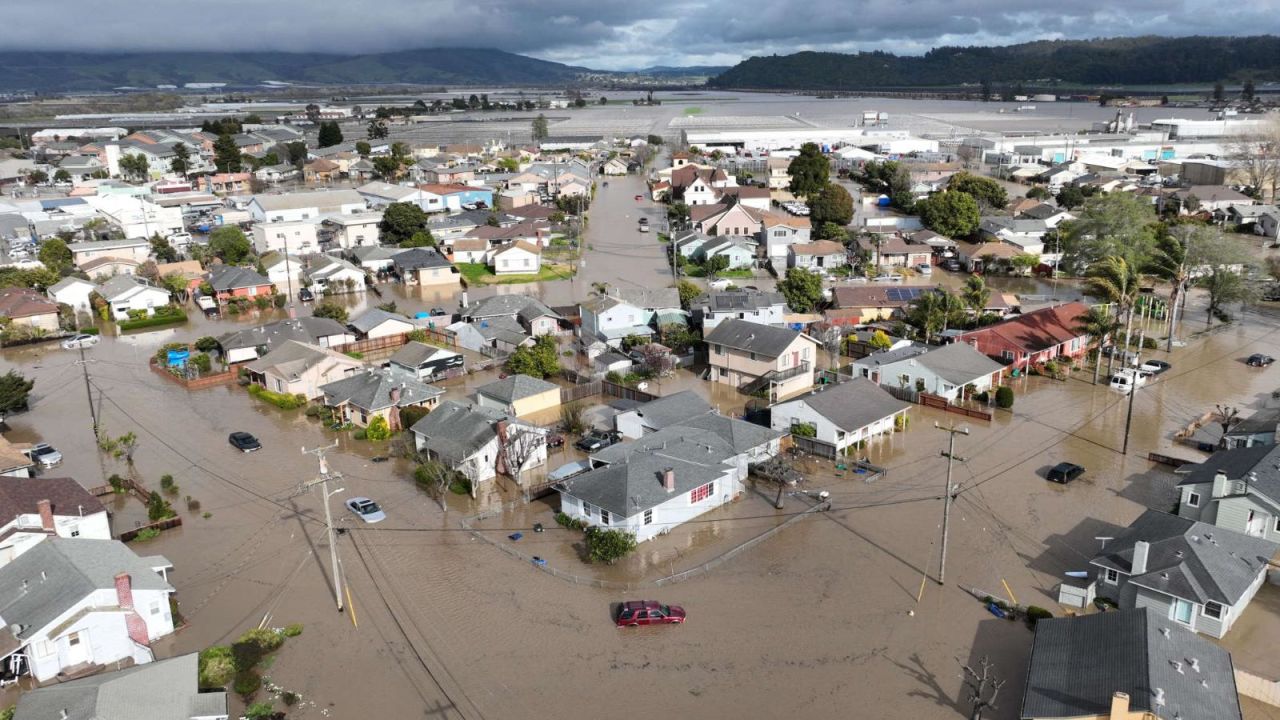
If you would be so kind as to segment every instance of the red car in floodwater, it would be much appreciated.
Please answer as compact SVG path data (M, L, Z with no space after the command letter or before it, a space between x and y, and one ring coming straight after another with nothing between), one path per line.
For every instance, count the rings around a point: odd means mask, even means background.
M686 618L686 613L682 607L671 605L664 605L656 601L627 601L622 604L616 622L618 627L632 627L649 625L672 624L682 624Z

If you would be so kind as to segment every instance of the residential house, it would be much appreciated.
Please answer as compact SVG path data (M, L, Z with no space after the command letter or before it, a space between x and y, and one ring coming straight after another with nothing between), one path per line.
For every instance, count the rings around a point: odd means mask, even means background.
M860 359L885 350L894 350L915 345L911 340L895 336L877 328L869 328L861 330L854 330L846 334L844 338L845 347L844 354L855 359ZM877 343L877 334L885 336ZM884 347L882 342L887 339L888 347Z
M398 313L389 312L378 307L374 307L366 310L354 318L349 324L359 339L373 339L398 336L412 332L417 328L407 317Z
M1063 222L1075 220L1076 216L1067 210L1048 203L1039 203L1030 207L1020 210L1016 216L1022 218L1042 221L1049 230L1055 229Z
M204 270L199 261L193 260L187 260L170 263L158 263L156 269L158 278L165 278L176 274L186 282L187 291L191 292L197 289L204 279Z
M749 290L711 292L695 299L691 305L691 310L696 322L700 323L704 332L708 332L716 327L722 321L732 318L767 325L782 325L788 309L785 298L781 293Z
M153 286L149 281L130 275L119 275L108 280L101 285L98 292L106 301L111 310L112 317L116 322L130 319L131 313L144 313L148 316L154 315L155 309L167 306L171 300L169 290Z
M144 198L118 193L85 196L84 202L93 207L95 211L111 225L119 229L125 238L132 238L134 243L141 242L146 246L140 257L118 254L124 248L117 248L116 257L129 257L140 262L145 261L149 248L148 239L157 234L166 237L186 231L181 209L177 207L164 207ZM81 261L81 257L76 257L77 264ZM109 241L123 243L128 241Z
M248 172L241 172L237 173L216 173L200 176L194 180L197 187L212 193L229 194L241 194L251 192L253 174Z
M896 350L887 350L871 354L853 363L853 372L878 384L912 389L942 397L951 402L959 400L968 386L975 393L987 392L997 385L1005 368L967 343L953 343L939 347L912 345Z
M857 325L902 317L911 303L922 294L935 291L932 286L895 285L888 286L878 285L838 286L833 288L831 307L824 311L824 320L831 325Z
M475 486L492 479L500 472L510 475L527 471L546 464L546 430L522 422L498 409L447 400L412 426L416 449L431 459L439 461L452 470L462 473Z
M149 240L145 237L140 238L136 237L131 239L117 240L100 240L71 243L67 245L73 254L73 264L80 268L90 261L102 258L119 258L133 261L140 264L148 259L151 251Z
M173 565L161 556L140 558L118 540L54 537L41 542L0 569L0 623L7 629L0 632L0 663L14 668L10 656L21 655L20 670L44 684L63 674L119 662L148 663L155 659L150 644L174 632L169 596L175 591L163 574Z
M254 195L247 208L255 222L283 222L307 220L319 218L323 215L353 214L365 212L368 208L363 196L354 190L320 190L268 195Z
M32 470L35 464L27 453L31 446L27 443L12 443L0 435L0 477L6 477L27 478L32 477Z
M364 365L361 361L326 348L289 339L244 366L251 381L272 392L289 395L303 395L308 401L323 397L322 386L361 371Z
M1043 257L1046 255L1044 237L1049 228L1045 220L1024 217L1012 218L1002 216L982 217L979 227L980 237L986 241L998 241L1015 247L1022 253ZM1056 255L1046 260L1051 261Z
M786 157L775 156L771 156L766 159L767 179L768 186L770 190L785 190L790 187L791 178L789 170L791 159Z
M264 254L270 252L286 252L292 254L307 254L320 252L320 243L317 231L317 220L256 223L252 229L252 241L257 254Z
M695 260L702 246L712 241L712 236L695 230L689 230L676 235L672 239L671 247L683 257L689 260Z
M429 207L433 210L457 211L474 209L478 207L489 208L495 207L493 190L484 186L453 183L455 184L423 184L416 186L426 198Z
M24 327L48 333L59 332L59 306L34 289L26 288L10 287L0 289L0 317L9 320L9 327Z
M735 236L726 236L712 238L698 247L694 254L694 260L701 263L705 263L718 256L725 257L728 262L727 269L749 269L754 266L757 253L756 243L754 238Z
M1098 595L1116 601L1122 609L1148 608L1159 617L1170 619L1187 628L1217 638L1223 638L1243 612L1265 580L1269 564L1276 552L1276 545L1266 538L1249 536L1209 524L1148 509L1115 539L1108 541L1105 547L1090 563L1097 569Z
M62 682L28 691L19 698L12 720L103 720L107 718L126 717L130 720L228 720L227 693L223 690L203 690L199 682L199 654L190 653L144 665Z
M261 181L270 184L276 184L296 179L300 176L300 171L291 163L282 163L275 165L262 167L255 171L254 176Z
M520 347L532 346L535 341L516 320L506 317L496 317L491 319L477 320L469 322L461 321L448 324L443 330L452 336L456 347L482 352L487 348L493 349L503 354L512 352Z
M78 313L86 313L91 312L90 295L98 289L93 282L72 276L61 279L46 290L48 297L57 303L69 305Z
M455 263L465 263L488 264L488 260L491 250L489 240L481 238L471 238L463 237L453 239L451 245L451 260Z
M307 316L277 321L259 326L230 332L217 338L224 359L229 365L256 359L290 341L323 347L333 347L355 342L355 335L345 326L330 318Z
M394 266L393 257L401 251L399 249L383 247L379 245L366 245L354 249L350 254L351 260L365 271L373 273L381 273L392 270Z
M72 478L52 478L6 477L0 484L0 567L7 564L43 540L53 537L98 539L111 540L111 530L107 510L98 499Z
M704 336L707 345L712 382L728 384L749 395L764 390L770 400L781 400L809 390L814 382L814 361L821 343L797 330L779 328L738 319L726 319Z
M348 261L334 256L326 255L313 255L308 257L306 262L305 277L315 292L331 295L366 291L366 273Z
M926 245L918 245L909 242L899 233L877 235L873 237L859 237L857 241L859 247L877 267L912 268L919 265L930 265L932 257L932 248Z
M275 293L275 286L266 278L249 268L226 265L214 265L206 275L206 280L212 288L217 299L222 302L234 297L246 297L251 298L263 295L271 295Z
M776 268L785 267L790 254L789 248L793 245L809 243L811 239L811 224L808 218L786 214L769 212L762 215L762 229L759 238L765 250L766 257L771 260Z
M628 168L626 162L618 157L614 157L607 160L601 167L601 174L608 176L623 176L628 174Z
M393 368L369 368L323 385L321 389L325 406L335 410L341 420L366 428L374 417L382 417L393 432L404 429L400 417L400 410L410 407L436 408L445 390L423 383L412 374Z
M486 224L480 225L467 232L465 237L475 239L484 239L489 242L491 246L507 245L517 241L523 241L540 248L549 245L551 235L549 222L541 220L528 220L524 221L503 223L496 226ZM450 244L449 239L443 238L443 244Z
M1280 462L1280 445L1259 445L1254 447L1220 450L1203 462L1179 468L1178 473L1186 476L1178 483L1179 497L1177 514L1182 517L1280 544Z
M971 344L982 353L1007 364L1020 367L1024 372L1035 366L1062 357L1076 359L1083 357L1088 349L1088 337L1079 327L1078 318L1088 311L1088 307L1079 301L1040 309L1004 320L995 324L960 334L955 341Z
M393 256L391 263L403 283L437 287L446 286L457 286L461 284L461 274L436 248L420 247L400 252Z
M287 255L280 253L273 252L261 256L260 261L265 271L265 276L274 286L292 297L299 290L305 286L306 263L302 258L291 254Z
M382 219L382 213L374 211L349 214L327 215L322 221L322 230L321 241L330 246L347 250L369 246L378 246L380 234L379 225Z
M1007 266L1015 256L1025 253L1022 246L1000 242L972 243L960 241L955 243L957 259L970 273L982 273L1000 266Z
M137 261L123 258L107 257L100 257L86 262L78 267L81 272L99 282L118 275L135 275L142 264Z
M692 418L713 412L713 407L693 391L686 390L658 398L642 404L632 409L623 411L614 416L614 428L625 437L631 439L637 439Z
M370 207L383 208L392 203L410 203L418 206L425 211L430 210L439 210L440 208L428 208L424 194L415 187L374 181L356 188L357 192L363 197Z
M777 454L782 433L733 418L703 412L629 442L606 448L589 457L590 470L557 485L562 513L589 525L633 533L638 541L648 541L733 500L742 494L749 465L766 461Z
M537 275L541 270L541 249L537 246L521 240L517 240L496 250L489 254L489 264L495 275L507 275L524 274Z
M693 207L690 210L690 222L693 229L713 236L733 236L755 238L760 234L763 228L763 211L740 204L713 204Z
M465 356L452 350L415 341L410 341L397 350L389 359L390 367L404 371L421 381L430 381L440 377L446 377L465 369Z
M652 337L662 318L683 317L679 295L675 288L614 288L580 305L581 324L580 335L583 339L600 339L612 347L619 347L623 338L631 336Z
M562 325L568 324L566 319L536 298L526 295L498 295L482 299L462 308L459 313L460 318L468 322L505 318L515 322L529 335L535 337L557 333Z
M847 267L850 263L847 251L841 243L827 240L822 240L804 244L789 246L790 255L789 266L806 269L812 271L822 273L838 268Z
M1019 719L1024 720L1134 720L1164 718L1243 720L1232 657L1226 649L1202 638L1152 608L1140 608L1037 621Z
M771 194L769 189L752 186L740 186L734 185L719 189L719 197L721 201L734 203L762 212L768 212L771 206Z
M1254 232L1258 235L1274 239L1280 237L1280 209L1269 208L1259 215L1254 225Z
M478 406L493 408L516 417L523 417L556 408L560 405L561 399L559 386L549 382L521 374L515 374L482 386L476 389L476 402Z
M825 457L837 457L852 447L881 435L893 434L898 424L905 421L910 404L896 398L868 379L857 378L835 385L820 386L805 395L773 405L770 409L771 425L774 430L790 433L797 438L808 438L814 443L825 447L825 451L815 451Z
M1193 212L1224 212L1233 205L1245 205L1256 204L1257 200L1231 188L1223 185L1198 185L1177 190L1171 195L1172 199L1178 202L1181 214L1189 214Z

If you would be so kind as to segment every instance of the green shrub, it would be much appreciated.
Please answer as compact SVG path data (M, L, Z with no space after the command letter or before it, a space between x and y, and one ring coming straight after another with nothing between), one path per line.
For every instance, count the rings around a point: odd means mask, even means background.
M283 634L272 629L260 628L255 628L244 632L237 640L237 642L251 643L255 644L262 649L264 655L280 648L283 644L285 638Z
M364 440L368 439L367 430L362 428L356 431L353 435L354 439L360 440Z
M210 372L212 368L212 361L209 355L202 352L190 357L191 362L199 372L204 373Z
M996 389L995 400L996 405L1003 409L1008 409L1012 407L1014 403L1014 391L1010 386L1002 385Z
M356 351L352 351L344 353L348 356L354 359L360 360L364 358L364 354L360 352Z
M265 295L261 295L256 297L255 297L253 302L257 309L264 310L270 307L272 303L271 299Z
M244 716L245 720L270 720L274 715L274 711L272 703L268 702L258 702L250 705L246 708Z
M411 406L400 409L400 419L402 428L411 428L422 418L429 414L430 409L423 406Z
M386 419L381 416L374 416L370 421L365 431L365 438L372 441L385 441L391 437L392 432Z
M153 316L127 320L118 323L119 330L125 331L171 324L183 323L187 322L187 315L181 309L171 306L167 306L163 308L158 308Z
M175 480L171 474L163 474L160 479L160 486L163 491L169 494L175 494L179 491L179 487L175 484Z
M280 697L281 701L288 707L295 705L300 698L298 694L291 691L284 691Z
M471 482L468 478L459 475L449 482L449 490L455 494L460 495L470 495L472 487Z
M224 687L234 678L236 670L231 650L228 646L214 646L199 652L199 666L198 679L200 688L209 688Z
M262 686L262 680L260 675L252 670L246 670L236 673L233 689L238 694L246 698L251 697Z
M555 521L560 525L568 529L580 531L585 529L586 525L582 520L570 516L563 512L557 512L554 517Z
M270 391L259 385L251 384L247 387L249 394L256 398L272 404L281 409L288 410L296 409L306 405L307 401L304 395L300 394L292 395Z
M1028 626L1034 629L1039 620L1053 618L1053 614L1049 610L1036 606L1030 606L1026 608L1025 615Z
M158 521L173 517L177 514L173 510L169 502L162 497L159 493L153 491L149 495L147 503L148 515L149 519L153 521Z
M303 624L291 624L285 627L282 631L283 636L289 638L297 637L303 633Z
M796 437L808 438L812 438L816 437L816 426L812 423L792 423L790 430L791 434Z
M79 333L91 335L100 335L100 328L92 326L88 327L83 327L78 329ZM3 720L3 716L0 716L0 720Z
M320 416L322 412L322 406L318 405L312 405L307 407L304 413L306 417L315 418Z
M201 508L201 504L199 500L195 499L190 496L186 496L186 503L188 511L193 512L198 512Z
M118 474L113 474L108 478L108 482L112 488L114 493L118 494L122 494L126 492L125 479Z
M207 519L211 518L212 517L212 513L207 511L202 514L202 518Z
M216 350L219 346L217 339L211 336L204 336L199 338L195 341L194 346L200 352L208 353Z
M637 543L635 534L617 530L607 530L596 527L589 527L586 532L586 542L589 559L593 562L601 562L611 564L624 557L636 549Z
M988 391L981 391L983 392L975 393L972 397L972 399L978 402L985 403L989 401L989 395Z
M160 529L152 528L144 528L137 533L134 539L137 542L144 542L152 540L158 537L161 533Z

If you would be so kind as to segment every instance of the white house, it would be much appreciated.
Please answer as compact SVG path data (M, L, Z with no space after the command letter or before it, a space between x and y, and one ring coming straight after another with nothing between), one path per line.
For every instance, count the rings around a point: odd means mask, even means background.
M364 291L366 287L364 271L348 261L328 255L313 255L308 260L305 276L312 285L314 290L328 295Z
M247 209L255 222L285 222L315 219L323 215L363 213L368 207L365 200L356 190L320 190L314 191L267 195L255 195L249 204Z
M500 472L511 476L510 467L520 461L521 472L544 465L546 461L546 430L522 422L495 408L465 405L454 401L445 401L412 426L417 450L464 475L474 484L491 480Z
M539 248L524 241L518 240L492 252L489 256L489 261L495 275L524 274L538 274L541 269L541 252Z
M631 439L637 439L683 421L712 412L712 407L702 398L692 391L685 390L655 399L634 408L618 413L614 418L615 429L625 437Z
M153 286L146 280L130 275L118 275L103 283L98 291L110 306L113 319L119 321L129 319L129 313L133 311L141 311L152 316L156 308L166 306L170 301L170 294L168 290Z
M972 344L959 342L937 347L914 345L873 353L852 363L853 372L878 384L912 389L937 395L954 402L961 396L965 387L972 385L975 393L987 392L997 385L1005 367L978 351Z
M118 194L106 194L85 197L85 202L92 206L104 219L121 230L125 237L146 239L158 234L165 237L186 232L181 207L163 207L142 198ZM138 261L145 260L145 256Z
M75 277L66 277L49 287L47 291L48 297L58 303L69 305L77 312L91 312L90 295L98 289L94 283Z
M165 575L172 563L160 556L140 558L118 540L49 538L0 569L0 639L0 662L14 669L10 658L19 654L18 669L44 684L66 671L125 661L141 664L154 660L151 643L174 632L169 596L174 592Z
M675 288L618 288L614 287L580 306L582 322L580 331L582 339L599 339L614 347L619 346L623 338L634 335L650 338L654 333L654 327L667 318L684 320L678 293Z
M765 325L779 326L783 324L785 315L789 311L785 298L781 293L746 290L710 292L694 300L691 306L691 310L695 318L700 321L704 332L712 330L721 322L728 319L739 319Z
M273 253L262 258L262 263L268 280L277 287L280 292L295 292L304 286L303 280L305 273L305 263L302 258L291 254L287 256L281 253Z
M869 380L858 378L832 386L822 386L803 396L771 406L771 425L775 430L789 432L799 438L808 438L830 449L831 458L862 441L894 432L897 417L905 417L910 405L897 399Z
M792 245L809 243L811 239L811 224L808 218L769 212L764 214L762 219L761 240L765 243L767 256L778 269L785 267L790 253L789 249Z
M151 663L65 681L25 692L18 700L13 720L97 720L126 717L130 720L228 720L227 693L221 690L211 691L200 688L199 653L190 653ZM122 706L127 708L122 716Z
M323 227L328 234L333 246L344 249L350 249L368 246L377 246L379 242L379 225L382 219L382 213L378 211L343 215L331 215L324 218Z
M393 203L402 202L411 203L419 206L424 211L428 209L424 193L415 187L375 181L361 186L355 189L368 203L371 207L380 208Z
M350 324L360 338L372 339L407 334L418 328L405 316L375 307L367 310L353 318Z
M150 243L146 237L135 237L130 239L120 240L103 240L72 243L68 245L73 254L73 262L77 267L81 267L95 260L107 258L129 260L140 264L146 261L150 254Z
M728 261L727 269L748 269L754 266L756 254L756 246L753 239L735 236L715 237L704 243L696 250L694 255L697 260L704 263L717 256L724 256Z
M257 223L252 230L254 248L260 255L269 252L287 252L291 254L307 254L319 252L320 248L317 230L317 222L313 220Z
M104 540L112 539L107 511L100 501L72 478L48 478L6 477L0 484L0 568L41 542L51 537L99 539Z

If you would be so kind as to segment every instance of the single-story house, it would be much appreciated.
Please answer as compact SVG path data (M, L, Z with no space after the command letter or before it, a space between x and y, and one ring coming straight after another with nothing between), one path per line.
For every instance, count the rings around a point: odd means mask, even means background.
M912 345L896 350L888 350L871 354L853 363L853 371L877 384L908 388L942 397L951 402L958 401L967 386L972 386L975 393L987 392L997 385L1005 367L966 343L953 343L939 347Z
M1151 607L1043 620L1037 621L1019 720L1131 720L1135 718L1210 718L1225 720L1243 720L1231 655L1226 649L1200 637Z
M50 333L59 331L59 306L35 290L28 288L11 287L0 289L0 318L7 318L12 326L21 326Z
M500 472L510 475L544 465L546 461L546 430L522 422L496 408L465 404L447 400L412 426L416 450L466 476L475 485L494 478ZM518 469L511 467L522 459Z
M754 266L757 253L757 248L754 238L737 236L712 237L712 238L698 247L693 256L696 261L704 263L716 256L722 256L728 259L728 269L748 269Z
M820 387L803 396L773 405L771 409L771 425L774 430L791 433L795 437L809 438L830 447L832 457L859 443L879 436L893 433L900 417L905 419L910 404L895 398L876 384L865 378L856 378L851 381Z
M100 257L87 261L77 268L86 275L96 280L101 281L119 275L135 275L142 264L137 261L128 258Z
M686 390L655 399L631 409L618 413L614 418L615 429L628 439L636 439L678 423L713 411L711 405L693 391Z
M249 268L225 265L214 265L206 275L206 280L210 285L219 301L225 301L234 297L252 297L275 294L275 286L266 278Z
M313 290L329 295L357 292L362 292L366 289L365 272L346 260L328 255L313 255L308 257L305 277L311 284Z
M222 690L205 690L199 687L199 653L183 655L142 665L66 681L28 691L19 698L12 720L104 720L108 718L127 717L131 720L228 720L227 693Z
M156 287L145 280L131 275L119 275L103 283L99 289L99 293L108 303L114 320L119 321L130 319L130 312L144 312L149 316L154 314L156 308L168 305L170 301L170 292L166 289Z
M140 665L154 660L151 644L175 631L169 601L174 590L164 575L173 565L161 556L141 558L117 540L54 537L44 540L0 569L0 625L7 629L0 633L0 664L14 670L13 656L20 655L17 670L43 684L66 672L75 672L94 665L105 666L126 660Z
M462 371L465 367L465 356L457 352L411 340L394 353L389 360L390 366L408 372L421 381L428 381L448 374L452 371Z
M469 238L463 237L452 240L452 261L456 263L487 263L491 248L489 240L482 238Z
M847 249L841 243L827 240L820 240L803 244L794 244L789 246L790 257L789 266L821 272L850 265Z
M90 297L91 293L96 292L98 288L93 282L76 277L66 277L49 287L46 292L49 298L58 303L69 305L77 312L91 312Z
M413 331L417 328L408 318L400 314L389 312L380 308L375 307L369 309L352 319L349 325L355 332L359 339L370 339L403 335Z
M409 284L417 284L431 286L455 286L461 284L461 274L436 248L420 247L399 252L393 256L392 263L402 282Z
M522 240L518 240L495 250L489 254L489 263L495 275L526 274L538 274L541 269L541 249Z
M217 338L225 361L231 364L253 360L289 341L293 341L324 347L332 347L355 342L355 335L345 326L330 318L307 316L293 319L282 320L228 333Z
M73 252L73 264L77 267L83 269L84 264L90 261L105 257L125 259L140 263L144 262L149 258L151 251L149 238L134 238L115 240L99 240L70 243L67 247Z
M1124 609L1144 607L1189 629L1217 638L1223 638L1244 611L1265 580L1270 563L1278 548L1272 541L1154 510L1147 510L1090 562L1096 569L1099 596L1111 599Z
M930 264L932 256L932 248L927 245L920 245L908 242L901 234L878 234L874 238L860 237L857 242L860 249L872 260L873 264L882 267L897 267L904 268Z
M364 369L361 361L326 348L289 339L245 366L251 381L275 393L304 396L307 400L314 400L323 396L322 386L348 376Z
M98 539L111 540L111 530L107 511L100 501L72 478L54 478L6 477L0 484L0 567L7 564L43 540L53 537Z
M394 266L393 258L400 250L376 245L366 245L358 247L351 251L350 256L353 262L366 271L376 273L391 270Z
M956 341L971 344L984 354L1008 364L1020 366L1024 371L1034 366L1063 357L1076 359L1084 356L1088 348L1088 337L1080 328L1078 318L1089 310L1087 306L1077 301L1037 310L1010 318L986 327L966 332L957 336Z
M362 372L357 372L338 380L325 384L320 388L325 405L336 410L343 421L365 428L375 416L384 418L393 432L403 429L400 419L400 410L407 407L435 408L444 394L443 390L422 382L411 374L394 368L386 369L367 368Z
M276 287L292 296L305 286L306 262L298 256L272 252L261 257L260 261L265 272L265 277Z
M1178 483L1179 494L1178 516L1280 544L1280 460L1280 446L1270 444L1217 451L1202 463L1182 466L1177 472L1186 476Z
M476 401L479 406L494 408L517 417L522 417L558 407L560 403L560 387L552 383L525 375L517 374L479 387L476 391Z

